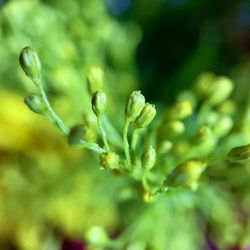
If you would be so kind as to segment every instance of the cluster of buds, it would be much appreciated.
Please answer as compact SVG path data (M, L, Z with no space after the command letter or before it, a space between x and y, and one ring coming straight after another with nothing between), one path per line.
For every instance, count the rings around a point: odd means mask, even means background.
M133 178L141 181L146 195L152 197L152 190L157 187L150 187L148 179L155 176L152 172L154 167L165 163L166 154L171 154L171 160L167 162L172 164L173 171L167 173L167 177L162 185L158 184L158 193L170 188L183 187L194 190L198 187L198 182L209 162L209 154L215 147L219 140L230 132L233 126L232 114L236 111L233 101L228 99L233 89L233 84L231 80L225 77L217 77L209 73L201 75L193 91L184 91L178 98L176 103L166 109L162 116L139 145L139 131L144 132L155 117L156 113L155 105L145 102L145 98L140 91L134 91L129 95L125 110L125 123L123 131L123 144L125 155L125 160L115 152L116 142L109 139L106 134L106 127L114 134L119 134L113 127L105 114L107 106L107 96L103 89L103 70L97 67L91 67L87 74L88 91L92 98L92 109L97 119L98 129L103 141L104 147L99 146L99 144L90 142L90 127L86 123L78 124L69 129L64 124L60 118L56 115L49 103L41 83L41 65L37 54L29 47L24 47L19 58L21 66L25 73L35 84L39 90L39 94L30 94L25 97L25 104L34 112L43 115L64 132L68 137L68 144L82 146L100 154L100 169L120 171L127 174ZM250 164L250 144L231 149L226 158L230 163ZM128 129L132 125L131 145L128 140ZM182 138L178 141L178 135L182 134ZM188 127L192 132L185 132ZM199 110L195 110L197 106Z

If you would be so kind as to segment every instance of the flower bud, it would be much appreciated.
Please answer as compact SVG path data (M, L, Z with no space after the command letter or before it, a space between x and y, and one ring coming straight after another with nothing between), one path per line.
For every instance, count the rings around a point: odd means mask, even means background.
M89 94L92 96L95 92L101 89L102 89L103 83L103 77L104 73L102 69L98 67L92 67L88 70L87 77L87 81Z
M144 128L149 125L154 118L156 114L156 112L155 105L154 105L147 103L146 103L138 117L136 119L134 123L135 128Z
M250 144L242 146L239 147L236 147L230 150L227 156L227 158L230 162L234 163L245 164L250 164Z
M193 138L193 142L194 144L198 144L202 143L208 139L209 139L212 134L212 133L211 129L207 126L203 125L205 126L201 126L197 131Z
M68 144L71 145L79 144L81 139L83 138L84 134L84 128L82 124L77 124L79 125L76 125L70 129L70 132L68 138Z
M29 109L38 114L44 114L46 109L46 108L40 96L39 96L35 94L28 94L25 98L24 100L25 104L29 107Z
M231 94L233 90L233 83L229 78L222 76L221 77L217 77L213 85L213 90L210 97L209 96L208 103L211 105L216 105L222 102L228 98Z
M165 154L170 151L173 146L173 143L172 142L167 140L164 140L160 142L157 147L157 153L161 154Z
M198 158L193 158L195 159L190 159L184 162L177 166L175 170L169 175L164 183L165 186L171 186L175 187L182 186L184 187L194 189L192 188L197 187L197 182L205 169L207 165L207 161L206 159Z
M98 91L94 93L92 100L92 107L93 111L97 117L98 116L99 116L103 114L106 110L107 103L106 98L106 93L102 90L98 90Z
M115 154L117 153L112 152L108 152L106 153L102 153L100 157L100 161L101 169L114 169L119 167L119 155Z
M184 132L185 128L185 127L184 123L178 120L172 120L174 121L170 121L162 125L159 129L159 133L163 136L173 136L178 135Z
M142 163L142 167L147 171L150 171L153 167L155 165L156 159L156 154L155 149L151 146L150 146L146 148L143 153L141 159Z
M222 137L228 134L232 128L234 123L233 124L233 120L230 116L226 115L220 115L217 122L214 126L213 129L213 133L220 137Z
M194 90L197 96L198 97L202 98L210 96L210 95L213 90L213 84L216 78L214 74L210 72L205 72L201 74L198 77L197 81L195 85L195 89Z
M193 112L192 106L190 101L186 100L184 101L178 102L171 107L167 109L164 115L164 118L167 120L176 120L183 119L191 115Z
M145 104L145 99L143 95L142 96L141 91L133 91L130 95L127 102L126 106L125 111L126 118L134 120L141 112Z
M93 227L89 229L86 233L85 237L88 243L92 245L102 246L106 244L109 240L108 236L106 232L102 227L98 226L93 226Z
M41 64L38 57L37 53L29 46L26 47L21 50L21 51L19 59L19 62L22 68L26 75L27 76L33 80L35 80L39 78L41 71Z

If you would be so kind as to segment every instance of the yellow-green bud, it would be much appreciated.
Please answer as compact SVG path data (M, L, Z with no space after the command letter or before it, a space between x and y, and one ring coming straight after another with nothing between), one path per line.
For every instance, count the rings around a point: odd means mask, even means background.
M155 105L154 105L147 103L146 103L138 117L136 119L134 123L135 128L144 128L149 125L154 118L156 114L156 112Z
M167 120L176 120L183 119L189 116L193 113L193 110L191 102L187 100L183 101L178 102L166 110L165 115L164 113L164 118Z
M162 154L164 154L170 151L173 146L173 143L172 142L167 140L164 140L160 142L157 147L157 153Z
M223 76L219 77L217 77L213 85L213 90L210 97L209 96L208 103L211 105L216 105L227 99L231 94L234 86L232 81L228 78Z
M25 103L29 108L29 109L36 113L40 114L44 114L46 109L46 108L40 96L39 96L35 94L29 94L25 97L24 101Z
M21 51L19 59L20 64L23 70L27 76L33 80L35 80L39 78L41 73L41 64L38 57L37 53L29 46L26 47L21 50Z
M82 124L78 124L74 126L70 129L70 132L68 136L68 144L71 145L79 144L81 139L83 138L84 134L85 133L84 128Z
M112 152L108 152L106 153L102 153L100 157L100 163L101 169L114 169L119 167L119 155L115 154L117 153Z
M106 110L107 103L106 98L106 93L102 90L97 90L99 91L95 92L92 98L92 107L93 111L97 117L98 116L99 116L103 114Z
M195 159L190 159L184 162L177 166L175 170L169 176L164 183L165 186L171 186L175 187L182 186L187 188L191 188L197 187L197 182L205 169L207 165L207 161L206 159L198 158L193 158Z
M211 137L212 133L211 129L207 126L203 125L205 126L201 126L197 131L193 138L193 143L195 144L199 144L205 141Z
M141 93L141 91L133 91L130 95L127 102L125 110L125 114L127 119L129 119L134 120L141 112L145 104L145 98Z
M184 132L185 128L185 127L184 123L178 120L172 120L174 121L170 121L162 125L159 129L159 133L163 136L171 136L178 135Z
M217 122L214 126L213 129L213 133L220 137L224 136L229 133L233 126L233 120L230 116L226 115L220 115Z
M93 226L95 227L90 228L86 233L85 237L88 243L92 245L101 246L105 245L109 240L108 236L106 232L102 227L98 226Z
M236 147L230 150L227 156L227 158L230 162L234 163L245 164L250 164L250 144L242 146L239 147Z
M95 92L101 89L102 89L103 83L103 77L104 73L102 69L98 67L92 67L88 70L87 77L87 81L89 94L92 96Z
M197 81L195 85L195 92L197 96L202 98L210 96L210 95L213 90L213 84L215 80L215 75L213 73L209 72L205 72L201 74L198 77Z
M229 99L226 100L220 104L217 108L218 111L224 114L230 115L234 114L236 110L236 106L233 100Z
M155 165L156 159L156 154L155 149L151 146L150 146L146 148L143 153L141 158L142 166L146 171L150 171L153 167Z

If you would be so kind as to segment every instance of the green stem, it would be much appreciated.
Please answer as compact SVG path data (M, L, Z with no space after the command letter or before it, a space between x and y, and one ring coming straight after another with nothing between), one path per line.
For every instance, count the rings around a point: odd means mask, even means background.
M82 140L80 140L80 145L82 148L86 148L99 154L105 153L106 151L105 149L101 148L98 144L94 143L87 143L86 141Z
M36 79L38 80L34 81L40 92L40 94L44 103L46 107L48 112L45 116L50 122L58 127L64 134L68 135L69 133L69 129L57 115L52 108L47 98L46 94L44 90L40 79ZM87 143L86 141L82 140L81 139L80 144L82 148L86 148L99 154L106 152L106 150L102 148L97 144L93 143Z
M127 166L130 171L131 169L131 162L129 150L129 145L127 136L128 132L128 128L131 121L129 121L131 120L126 118L124 127L123 132L123 140L124 148L126 159L127 164L125 165Z
M136 146L138 142L139 134L139 129L134 129L132 134L131 147L132 157L132 161L134 165L137 165L137 159L136 150Z
M53 125L54 123L63 133L68 135L69 133L69 129L57 115L52 108L48 100L45 92L42 85L40 80L35 84L37 85L41 95L42 99L43 100L49 114L49 115L53 121Z
M141 179L143 187L145 191L149 191L149 188L147 180L147 173L148 172L144 171L143 170L142 179Z
M101 134L104 145L107 151L110 151L110 149L107 139L105 131L102 125L101 118L100 116L97 116L97 122L100 133Z

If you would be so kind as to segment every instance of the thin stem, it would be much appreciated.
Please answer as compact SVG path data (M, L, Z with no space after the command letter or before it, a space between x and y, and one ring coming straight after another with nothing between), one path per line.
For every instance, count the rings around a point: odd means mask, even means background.
M142 179L141 179L143 187L145 191L149 191L149 188L147 180L147 172L145 171L143 171L142 175Z
M98 144L94 143L87 143L86 141L82 140L80 140L80 147L82 148L86 148L95 152L99 154L105 153L106 151L105 149L101 148Z
M107 151L110 151L110 149L107 139L105 131L102 125L101 117L99 116L97 116L97 122L100 133L101 134L104 145Z
M127 162L126 166L128 166L128 169L131 170L131 161L129 151L129 145L127 136L128 132L128 128L131 121L129 121L131 120L126 118L124 127L123 132L123 139L124 149L126 157L126 162Z
M34 82L38 88L43 101L46 107L48 112L45 116L51 123L56 125L64 134L68 135L69 133L69 129L57 115L52 108L47 98L46 94L44 90L40 79L36 79L38 80L34 80ZM86 141L82 140L80 140L80 145L82 148L86 148L99 154L106 152L106 150L100 147L98 144L94 143L87 143Z
M134 165L137 165L137 161L136 148L136 144L137 146L139 135L138 137L139 133L139 129L134 129L132 135L131 145L132 161Z
M43 100L46 107L48 111L49 115L53 121L53 122L63 133L68 135L69 133L69 129L57 115L52 108L48 100L45 92L42 85L40 79L39 82L36 82L36 86L37 85L41 95L42 99Z

